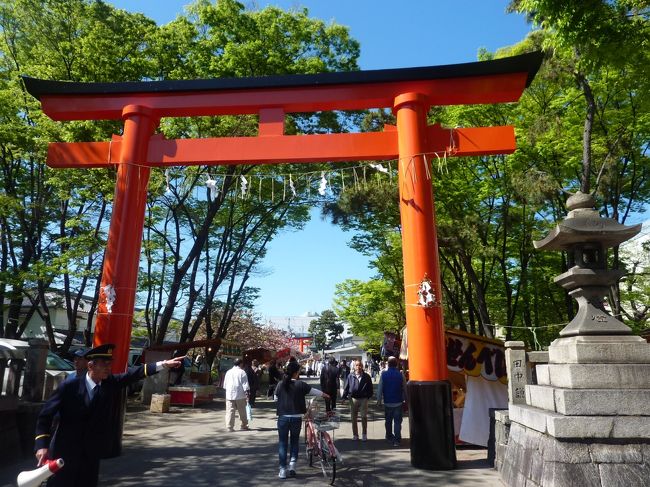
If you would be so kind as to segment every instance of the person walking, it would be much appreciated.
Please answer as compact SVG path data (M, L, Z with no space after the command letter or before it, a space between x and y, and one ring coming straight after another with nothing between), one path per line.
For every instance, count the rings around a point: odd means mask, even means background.
M71 380L76 377L86 373L88 361L85 356L88 350L84 348L80 348L74 351L73 356L75 370L66 376L66 380Z
M252 362L252 367L251 367L256 379L256 384L255 391L251 390L251 396L253 399L253 403L250 405L255 406L255 400L256 396L261 384L262 374L263 376L263 371L259 364L259 362L256 358Z
M276 412L278 417L277 424L279 443L278 447L279 459L279 478L284 479L288 476L295 477L296 473L296 466L300 444L299 437L302 426L303 416L306 412L305 395L323 396L326 400L329 398L328 394L312 387L302 380L298 380L300 368L299 364L295 362L289 362L283 380L276 386L274 399L278 402ZM287 455L289 449L290 459L287 472Z
M248 421L246 411L246 406L249 396L250 388L246 372L241 367L243 360L237 357L232 368L225 373L224 383L226 406L225 421L228 431L234 431L235 419L235 411L238 412L241 423L241 430L249 430Z
M373 387L371 377L364 371L362 362L358 359L354 364L353 372L348 376L344 390L343 399L351 398L351 420L353 432L353 439L358 441L359 437L357 420L359 415L361 416L362 430L362 434L361 438L364 443L367 439L367 423L368 401L373 395Z
M343 391L349 375L351 371L350 367L347 363L345 359L342 359L340 364L339 366L340 374L339 372L341 396L343 393Z
M327 412L336 410L336 404L338 384L339 371L335 357L331 357L328 362L328 363L322 370L320 377L320 384L322 389L330 398L325 400L326 408Z
M274 390L278 382L278 381L282 379L282 374L276 363L276 360L271 360L268 370L269 380L269 385L267 393L267 397L270 398L274 397Z
M256 372L251 363L246 363L243 370L245 371L247 378L249 386L249 390L248 403L251 407L255 407L256 394L259 387L259 378Z
M379 374L380 370L380 366L376 360L372 359L371 364L371 377L374 382L375 380Z
M144 377L153 375L164 368L178 368L184 356L130 368L123 374L111 374L113 344L103 344L86 352L84 357L87 361L87 370L62 383L42 408L36 422L35 455L40 467L48 459L64 458L65 467L48 479L47 487L95 487L98 482L100 459L108 456L112 438L115 434L110 428L116 424L109 419L122 390L130 384ZM58 423L52 435L54 417L58 418Z
M401 441L401 429L403 409L403 405L406 400L406 390L405 379L398 369L398 360L394 357L389 357L387 370L382 372L380 377L377 394L377 405L381 407L382 401L384 406L385 427L386 433L386 440L392 442L393 446L399 446Z

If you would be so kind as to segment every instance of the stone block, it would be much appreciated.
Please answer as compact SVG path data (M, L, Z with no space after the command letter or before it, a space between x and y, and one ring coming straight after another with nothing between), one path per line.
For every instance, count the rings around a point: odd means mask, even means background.
M593 463L643 463L643 458L641 444L615 444L593 443L589 445L590 454Z
M581 438L609 438L613 429L614 417L605 417L565 416L549 417L548 426L550 435L556 438L570 439Z
M650 439L650 416L566 416L555 414L549 412L547 416L547 433L555 438L572 439L604 438L613 439L639 439L646 440Z
M550 411L556 411L555 402L554 388L548 386L530 385L526 386L527 404L534 407Z
M588 444L576 442L568 442L550 438L550 439L545 448L543 456L545 462L553 462L569 464L591 463L591 458Z
M549 362L549 355L548 351L532 351L527 353L527 358L529 363L535 363L544 364Z
M601 486L600 474L598 466L590 463L575 463L571 464L551 462L545 462L543 471L541 484L547 487L566 487L573 486L577 487L596 486Z
M619 464L603 463L598 465L602 486L613 487L647 487L650 482L650 464Z
M513 429L513 424L511 419L511 426L509 434L508 441L509 443L513 442L517 443L521 443L523 431L523 427L522 429L521 426L517 425Z
M650 389L650 364L550 364L537 367L548 368L549 378L548 383L537 380L540 385L550 385L561 388L580 389Z
M498 410L494 411L495 420L498 422L505 424L509 424L509 419L508 410L506 409L502 409Z
M537 385L550 385L550 375L548 367L548 363L543 365L538 365L535 367L537 380Z
M505 454L506 454L507 445L505 444L498 444L496 445L495 456L495 468L499 471L500 471L503 464Z
M621 416L619 417L615 417L611 437L614 438L625 438L650 440L650 416Z
M641 449L643 456L643 462L650 465L650 444L643 444L641 445Z
M171 396L168 394L152 394L150 408L150 412L157 413L166 413L170 411L170 400Z
M511 422L516 422L534 430L544 433L547 433L547 412L539 409L524 405L515 405L511 404L509 408L509 414Z
M568 389L554 388L555 411L565 415L640 415L650 415L650 389ZM530 405L541 407L542 402L538 401Z
M528 474L528 478L537 486L542 480L542 476L543 470L544 460L543 456L538 453L540 452L535 452L535 454L532 459L532 460Z
M597 364L613 363L618 364L650 364L650 344L638 336L576 336L556 339L549 347L549 363L557 364L568 363Z

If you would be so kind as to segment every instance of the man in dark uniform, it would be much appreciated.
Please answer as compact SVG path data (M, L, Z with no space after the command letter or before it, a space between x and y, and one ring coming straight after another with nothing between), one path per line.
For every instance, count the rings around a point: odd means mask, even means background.
M105 445L111 434L109 429L112 423L108 420L114 402L123 388L141 378L154 374L163 368L174 368L179 367L183 357L134 367L121 374L111 374L113 344L104 344L90 350L84 355L88 362L87 372L63 382L43 407L38 418L36 428L35 453L39 466L47 459L63 458L65 467L48 480L47 487L92 487L97 485L100 459L106 456ZM58 414L59 422L53 435L51 436L52 421Z

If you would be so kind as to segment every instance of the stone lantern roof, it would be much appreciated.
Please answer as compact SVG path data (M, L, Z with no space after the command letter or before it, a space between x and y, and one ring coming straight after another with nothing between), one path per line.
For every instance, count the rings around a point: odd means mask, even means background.
M533 242L536 249L543 250L568 250L577 244L593 242L599 243L605 248L616 247L641 231L641 224L630 226L623 225L611 218L602 218L594 208L595 204L593 196L579 191L568 199L566 205L569 212L566 218L562 221L543 239Z

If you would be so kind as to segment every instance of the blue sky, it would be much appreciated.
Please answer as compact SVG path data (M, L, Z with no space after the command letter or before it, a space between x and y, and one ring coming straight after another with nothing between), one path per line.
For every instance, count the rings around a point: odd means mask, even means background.
M255 2L243 1L244 5L262 8L268 5L275 5L285 9L307 7L311 17L349 26L351 35L361 43L360 69L382 69L449 64L475 61L479 48L484 47L491 51L513 44L523 39L530 29L522 16L504 13L509 1L499 0L287 0L267 1L259 0ZM368 280L372 275L366 258L347 247L351 235L320 219L319 212L315 210L310 221L302 231L282 234L271 242L263 266L264 276L256 276L249 281L252 286L259 287L261 296L255 309L263 317L293 315L300 315L310 311L320 312L330 307L336 284L347 279ZM143 13L160 24L167 23L181 13L188 0L107 0L116 7Z

